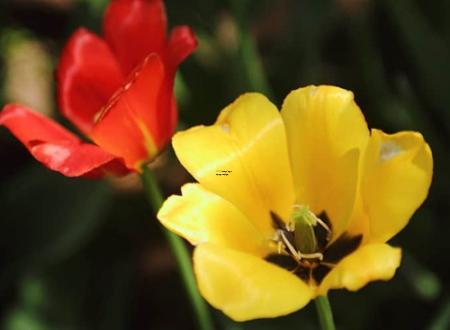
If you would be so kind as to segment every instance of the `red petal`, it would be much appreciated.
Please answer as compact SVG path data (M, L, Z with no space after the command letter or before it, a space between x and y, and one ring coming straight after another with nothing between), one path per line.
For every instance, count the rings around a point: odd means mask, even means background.
M106 41L111 46L121 65L123 71L126 75L145 58L149 53L154 52L161 54L165 47L166 39L166 18L164 6L162 0L113 0L107 9L105 14L103 28Z
M71 177L100 178L108 174L123 175L129 172L124 165L122 161L93 144L83 143L66 143L64 141L51 143L41 143L31 148L30 150L34 157L45 165L45 166L66 176Z
M168 64L175 72L177 67L188 55L192 53L197 46L197 41L193 32L191 28L187 26L178 26L173 29L171 33L168 45L167 52L167 58Z
M34 157L50 169L59 172L65 176L74 177L82 176L87 177L99 177L110 172L118 174L125 174L123 163L119 160L101 149L97 146L81 142L77 137L55 122L50 119L32 111L25 107L18 105L6 105L0 115L0 125L6 126L27 148Z
M178 66L197 46L197 41L191 28L187 26L178 26L172 30L165 54L166 66L166 76L170 79L174 77ZM169 118L167 123L166 130L173 133L176 129L178 118L177 106L175 97L172 96L170 109L168 114ZM167 83L168 88L173 89L173 81L168 80Z
M72 36L65 47L62 54L57 73L58 81L58 89L59 103L62 113L76 125L83 133L88 134L93 126L95 114L105 105L116 89L120 87L124 77L114 56L106 43L94 34L84 29L79 29Z
M170 129L172 125L174 108L171 101L171 84L173 77L166 76L163 64L159 56L153 53L147 57L128 78L128 80L114 96L102 112L91 134L94 141L104 149L113 154L124 159L127 166L138 170L143 161L152 159L168 141L173 133Z

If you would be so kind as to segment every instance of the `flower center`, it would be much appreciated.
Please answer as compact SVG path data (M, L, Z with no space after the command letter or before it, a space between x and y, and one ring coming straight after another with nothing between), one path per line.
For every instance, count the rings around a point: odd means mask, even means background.
M308 207L301 205L294 205L290 219L286 222L272 211L271 215L275 232L273 239L271 240L277 244L277 253L270 254L266 258L267 261L274 263L292 272L308 283L312 282L318 285L332 268L343 258L355 250L360 245L363 235L351 236L345 233L331 243L332 231L332 226L325 211L318 215L310 211Z
M316 236L315 227L320 226L326 231L328 240L331 233L329 226L324 221L319 218L305 206L301 205L294 205L294 209L289 223L283 227L276 229L275 237L274 240L277 241L278 247L278 251L280 251L284 248L289 254L299 262L303 259L323 259L323 255L320 251L318 240Z

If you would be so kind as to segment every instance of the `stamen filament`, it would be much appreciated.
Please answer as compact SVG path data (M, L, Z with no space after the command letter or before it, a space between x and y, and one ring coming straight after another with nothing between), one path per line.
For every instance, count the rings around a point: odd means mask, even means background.
M331 229L328 226L324 221L317 217L316 219L317 221L328 233L329 234L331 233Z
M289 241L286 237L283 231L280 231L280 234L283 241L285 245L288 249L289 251L298 261L301 260L301 255Z
M319 252L315 253L310 253L304 254L300 252L299 253L301 257L301 258L306 259L317 259L322 260L323 258L323 254Z

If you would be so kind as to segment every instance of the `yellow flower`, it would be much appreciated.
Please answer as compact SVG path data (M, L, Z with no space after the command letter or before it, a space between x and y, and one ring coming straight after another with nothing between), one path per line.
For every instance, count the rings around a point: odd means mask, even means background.
M326 295L330 289L345 288L352 291L359 289L371 281L391 279L400 263L401 251L385 243L405 227L414 212L426 198L432 177L432 152L419 132L402 132L390 135L374 129L369 131L363 115L354 101L353 93L334 86L310 86L291 92L284 101L281 112L263 95L253 93L243 95L222 111L214 125L195 127L174 136L173 146L180 161L199 183L188 183L181 188L182 196L171 196L165 202L157 216L164 226L185 238L196 247L194 253L194 268L200 292L211 305L238 321L285 315L301 308L318 295Z

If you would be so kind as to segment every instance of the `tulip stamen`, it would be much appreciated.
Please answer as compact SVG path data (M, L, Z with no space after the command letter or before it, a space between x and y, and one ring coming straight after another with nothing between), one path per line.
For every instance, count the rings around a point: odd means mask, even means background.
M283 230L277 230L274 238L273 239L277 244L277 250L278 254L281 254L283 250L283 246L287 248L289 254L292 256L299 262L303 259L316 259L323 260L323 254L319 252L313 253L303 253L297 249L295 247L289 240ZM287 232L292 232L291 230Z
M311 281L316 284L320 283L330 270L334 268L339 261L346 256L354 251L361 243L362 239L362 235L350 235L346 233L341 234L337 239L331 242L331 223L325 211L316 216L307 207L299 205L294 205L295 210L289 221L285 221L273 212L271 212L272 224L275 230L275 234L271 241L276 243L277 253L269 254L265 259L288 270L308 283Z
M294 256L299 262L301 259L301 254L291 243L287 238L284 232L285 231L280 230L279 233L282 240L282 241L293 257Z
M277 250L279 255L283 251L284 251L293 257L299 263L305 259L318 259L319 261L323 260L323 254L318 251L318 247L314 233L310 234L309 241L312 241L315 248L311 251L307 249L303 249L299 248L298 239L298 225L295 221L291 221L286 224L282 220L277 218L275 221L276 228L275 234L272 240L277 243ZM321 220L314 215L307 209L302 209L298 204L293 206L300 209L300 214L307 214L307 229L309 230L311 225L313 226L319 224L328 232L330 231L329 227Z

